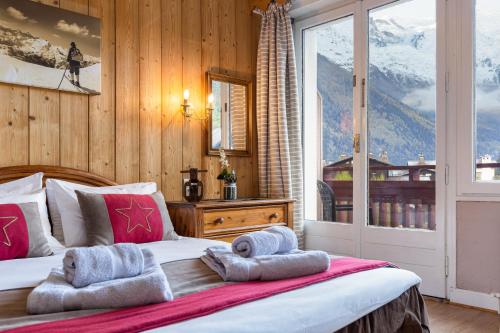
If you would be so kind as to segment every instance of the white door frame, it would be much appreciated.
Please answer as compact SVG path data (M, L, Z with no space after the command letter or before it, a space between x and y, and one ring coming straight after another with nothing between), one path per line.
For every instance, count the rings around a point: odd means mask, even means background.
M446 7L446 0L436 0L437 22L437 31L436 42L437 46L436 107L436 222L436 231L410 230L367 226L368 206L368 175L366 171L368 166L367 141L367 127L366 102L364 108L361 107L361 78L367 78L368 48L367 38L368 10L394 2L396 0L366 0L353 3L295 23L295 38L299 78L303 76L303 57L302 40L305 29L352 14L359 19L362 18L362 23L354 23L355 42L354 53L355 62L354 73L357 78L357 87L354 91L354 133L360 133L362 138L359 154L354 154L353 199L355 207L361 202L367 209L358 209L353 212L353 224L327 223L316 222L308 225L308 233L318 236L316 244L321 244L334 252L338 246L349 246L341 242L354 242L352 253L343 253L357 256L370 257L367 253L377 248L373 244L381 244L388 246L408 248L409 244L414 249L410 259L421 266L411 265L405 262L403 257L389 258L402 266L417 272L426 279L437 281L430 289L424 286L427 294L440 297L446 297L445 255L446 207L446 49ZM425 262L417 261L422 254L433 261L430 266ZM326 244L333 238L340 240L340 244L332 245ZM302 93L303 81L299 79L299 88ZM322 240L320 235L327 235Z
M314 238L314 244L321 244L324 249L330 252L342 255L355 256L360 257L360 223L355 221L362 221L361 210L354 210L353 215L353 224L329 222L317 222L306 226L308 238ZM316 82L315 77L304 77L303 66L310 68L315 64L308 63L302 46L307 33L307 29L350 16L357 16L361 7L361 2L356 2L301 21L295 24L294 28L297 59L297 68L299 75L299 91L303 91L302 86L310 91L316 91ZM304 128L317 125L317 118L311 115L311 112L315 113L316 107L315 95L302 103L304 111L308 111L308 117L303 117ZM353 132L357 134L361 116L359 89L353 89ZM305 200L306 218L316 220L315 212L316 186L309 189L312 193L306 193ZM353 201L356 206L357 199L361 194L357 185L361 181L356 179L359 175L353 173ZM313 159L317 154L315 149L306 149L304 159L306 164L308 160L317 163L318 159ZM354 44L354 67L353 74L359 78L359 70L356 59L361 56ZM312 147L318 141L312 136L307 136L303 141L305 147ZM315 168L311 165L308 169L306 183L314 182L317 178L312 172ZM353 170L359 169L359 156L354 156ZM358 27L354 24L354 34L356 36ZM308 84L303 86L306 79ZM304 95L300 94L301 100Z

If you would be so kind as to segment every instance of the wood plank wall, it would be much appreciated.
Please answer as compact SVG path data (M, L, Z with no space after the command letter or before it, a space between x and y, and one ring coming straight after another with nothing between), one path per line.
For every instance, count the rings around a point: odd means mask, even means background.
M218 158L205 156L205 137L206 125L203 121L183 119L180 110L183 89L190 89L192 106L201 111L205 106L205 71L213 70L246 78L255 78L256 34L258 21L251 14L252 2L247 0L38 0L37 2L101 18L102 30L102 93L99 97L28 87L0 84L0 155L0 166L35 164L60 165L89 171L123 183L142 181L156 181L168 200L182 199L180 170L191 166L208 168L209 172L204 178L207 198L220 198L220 183L215 178L219 170ZM240 196L257 196L256 145L254 141L252 157L234 157L229 160L238 170Z

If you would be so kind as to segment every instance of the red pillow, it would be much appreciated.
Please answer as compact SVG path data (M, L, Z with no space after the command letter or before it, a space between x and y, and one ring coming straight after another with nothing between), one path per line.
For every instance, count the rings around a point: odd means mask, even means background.
M23 203L21 204L0 204L0 260L5 260L21 258L47 256L52 253L42 228L42 222L40 217L37 203Z
M76 191L85 222L88 235L89 245L108 245L116 243L144 243L164 240L177 239L165 203L163 196L160 192L149 195L127 194L95 194Z

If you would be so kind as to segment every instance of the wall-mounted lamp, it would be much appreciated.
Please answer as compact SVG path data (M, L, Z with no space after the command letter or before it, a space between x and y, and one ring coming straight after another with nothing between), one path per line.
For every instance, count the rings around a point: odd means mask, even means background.
M206 109L205 114L196 116L195 111L194 113L192 107L189 101L190 93L188 89L185 89L183 95L183 104L181 104L183 116L187 118L201 120L205 120L209 118L211 113L213 110L214 96L211 94L208 96Z
M181 104L183 114L186 118L190 118L192 115L191 105L189 104L189 100L190 94L188 89L186 89L185 91L184 89L183 97L184 99L183 104Z

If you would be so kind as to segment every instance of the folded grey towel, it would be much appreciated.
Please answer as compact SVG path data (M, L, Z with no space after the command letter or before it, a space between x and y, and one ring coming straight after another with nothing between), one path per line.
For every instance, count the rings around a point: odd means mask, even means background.
M230 248L223 246L216 246L206 249L206 255L201 257L203 262L220 276L225 281L239 281L237 282L256 280L277 280L315 274L328 270L330 266L330 257L326 252L320 251L307 251L295 250L289 253L285 254L266 255L249 258L244 258L232 252Z
M286 253L298 248L298 242L295 233L289 228L281 226L276 226L268 228L237 237L232 244L232 248L233 252L245 258L263 255L269 255L277 253Z
M28 297L27 304L27 311L31 314L43 314L75 310L118 308L164 302L173 300L173 295L166 277L159 264L150 250L143 248L144 266L144 271L140 276L111 280L93 284L82 288L76 288L66 281L62 269L53 269L48 278L32 291Z
M67 282L78 288L87 286L91 284L116 279L136 276L141 274L144 270L144 259L142 251L136 244L128 243L123 243L110 246L97 246L85 248L77 248L68 250L65 255L63 262L64 274Z

